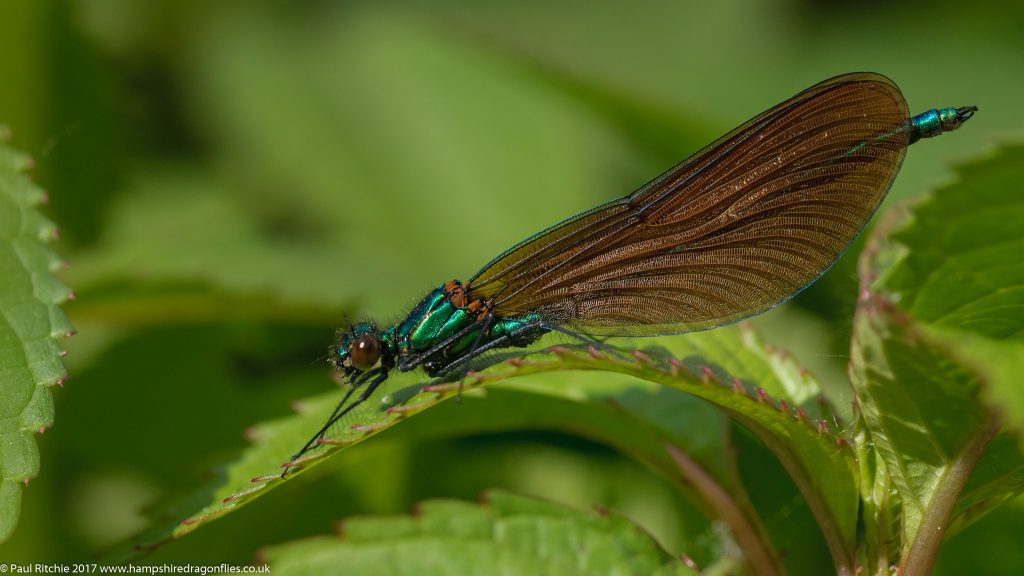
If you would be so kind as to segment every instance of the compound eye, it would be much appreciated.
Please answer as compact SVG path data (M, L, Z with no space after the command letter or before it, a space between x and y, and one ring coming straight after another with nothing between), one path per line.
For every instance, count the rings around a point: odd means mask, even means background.
M349 350L349 354L351 361L353 367L359 370L366 370L371 368L376 364L380 357L381 353L379 340L376 335L370 334L364 334L355 339L350 345Z

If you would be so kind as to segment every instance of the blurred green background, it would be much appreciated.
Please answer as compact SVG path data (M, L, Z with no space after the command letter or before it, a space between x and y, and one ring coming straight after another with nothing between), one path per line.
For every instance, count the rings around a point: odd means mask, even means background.
M625 194L737 124L809 85L839 73L871 69L899 83L913 112L939 106L977 104L981 110L967 130L912 148L888 201L914 196L949 178L951 162L980 154L1024 127L1019 105L1024 88L1024 3L862 2L728 0L716 2L435 2L7 0L0 9L0 122L12 127L13 144L36 157L35 178L51 195L46 212L62 229L58 248L71 265L63 278L79 295L67 309L80 334L68 342L70 380L56 395L56 426L41 437L42 471L25 492L21 521L13 538L0 546L3 561L84 562L148 525L144 511L197 485L243 445L246 426L289 411L289 402L332 386L320 358L343 311L392 322L430 288L452 277L465 279L489 259L528 234L592 205ZM333 521L355 513L402 513L423 497L472 497L494 485L583 507L598 503L622 511L651 531L668 550L706 560L721 554L716 529L660 478L602 445L567 435L535 432L417 443L372 441L258 502L150 555L145 562L249 562L261 546L329 530ZM825 279L786 306L761 318L769 340L787 346L829 386L842 381L856 284L853 249ZM791 543L786 556L826 571L832 565L798 494L769 453L737 427L740 467L768 526L789 524L808 541ZM1024 563L1012 536L1024 530L1024 505L1017 501L950 541L940 561L940 573L1017 574Z

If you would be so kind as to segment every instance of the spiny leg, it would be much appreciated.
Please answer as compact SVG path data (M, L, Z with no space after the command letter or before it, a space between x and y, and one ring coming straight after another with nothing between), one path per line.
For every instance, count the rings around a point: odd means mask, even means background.
M388 370L382 369L380 373L374 378L359 397L340 412L334 415L324 426L324 432L355 408L370 398L376 390L388 377Z
M383 367L358 375L354 380L351 386L342 399L335 408L330 417L317 433L304 445L302 449L292 456L290 461L294 461L302 456L316 445L319 441L334 424L357 406L368 399L383 381L387 380L388 372ZM375 374L375 377L360 396L353 402L346 406L346 404L359 385L363 384L368 379ZM282 474L282 478L287 474L291 467L287 467Z
M493 348L500 347L508 345L514 338L524 333L544 327L543 321L536 321L524 325L481 346L473 348L438 371L439 374L448 374L462 364L468 362L481 353ZM461 381L460 383L460 392L461 390Z
M542 320L538 320L527 324L481 346L475 346L466 353L451 362L438 371L439 374L446 375L462 364L467 363L481 353L491 349L508 345L513 339L522 334L539 329L563 333L580 341L611 353L624 360L630 360L616 348L580 334ZM463 384L460 380L460 394Z
M462 358L462 363L463 369L459 379L459 384L456 399L457 403L461 401L465 378L470 368L470 364L475 356L481 352L480 343L493 323L494 317L493 311L485 317L483 324L478 335L473 344Z
M290 460L293 461L302 456L314 446L324 435L334 421L335 417L342 408L348 401L356 389L356 386L351 386L340 401L336 406L330 417L328 419L326 424L321 427L316 434L311 437L299 451L292 456Z
M341 401L336 406L327 420L328 423L333 422L338 413L346 403L357 387L362 385L368 380L379 375L383 370L381 367L370 371L360 373L354 376L349 384L349 389ZM293 459L302 455L325 434L330 423L319 431L303 448Z

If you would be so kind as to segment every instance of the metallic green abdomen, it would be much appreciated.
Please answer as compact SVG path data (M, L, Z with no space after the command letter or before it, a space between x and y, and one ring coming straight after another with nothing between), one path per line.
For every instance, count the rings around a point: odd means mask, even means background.
M978 107L972 106L956 108L949 107L945 108L928 110L911 118L908 144L912 144L923 138L928 138L940 135L943 133L952 131L958 128L975 113Z

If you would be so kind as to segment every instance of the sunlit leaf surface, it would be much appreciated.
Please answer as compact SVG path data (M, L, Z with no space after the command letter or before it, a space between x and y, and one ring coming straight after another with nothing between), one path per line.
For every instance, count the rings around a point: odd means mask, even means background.
M852 371L870 436L901 499L905 545L928 533L944 514L953 514L953 526L958 529L1024 490L1024 457L1014 443L998 435L983 453L999 422L993 407L1013 426L1019 426L1021 390L1015 381L1024 326L1024 239L1020 223L1024 220L1024 197L1020 193L1024 146L1003 147L994 156L959 167L957 181L922 199L907 212L893 212L867 248L861 262L862 291L855 324ZM974 471L961 494L965 471Z

